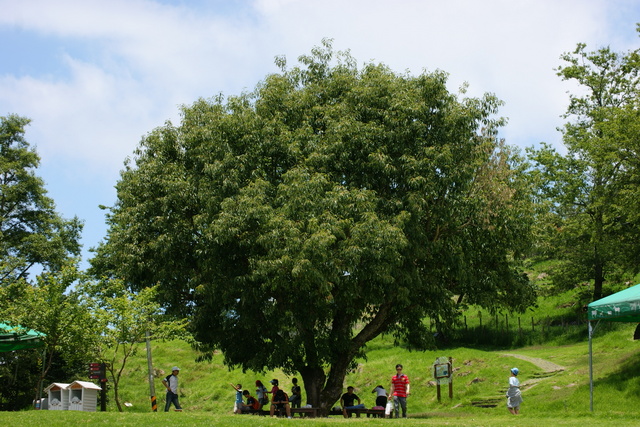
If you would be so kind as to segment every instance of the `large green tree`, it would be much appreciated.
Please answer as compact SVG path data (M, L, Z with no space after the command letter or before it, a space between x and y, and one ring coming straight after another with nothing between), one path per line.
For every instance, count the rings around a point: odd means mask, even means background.
M53 200L48 197L43 181L35 173L40 161L38 154L29 145L23 135L30 120L14 115L0 117L0 286L22 278L27 278L29 270L35 265L46 271L53 271L60 268L70 256L77 256L80 252L79 241L82 225L78 219L65 220L56 212Z
M537 164L535 173L541 198L546 200L551 213L547 218L548 231L545 235L551 255L562 262L552 278L561 290L585 281L593 283L593 298L598 300L602 296L605 280L619 281L632 278L638 271L640 250L637 243L640 229L637 212L638 164L638 104L640 84L640 50L618 53L607 47L589 52L584 44L578 44L575 51L562 55L565 65L558 68L558 75L564 80L576 81L580 89L570 96L570 103L565 116L569 120L563 128L563 140L567 153L561 154L547 144L536 150L531 150L531 157Z
M414 76L394 73L384 65L366 64L360 70L348 54L334 54L327 40L289 70L283 57L276 61L282 73L270 75L250 93L225 99L200 100L183 109L180 127L168 123L145 137L136 153L135 164L128 164L117 185L118 201L108 214L109 232L92 261L92 272L124 278L135 289L156 284L169 311L191 314L194 333L204 349L222 348L227 365L256 370L279 368L302 375L309 403L326 409L339 398L346 372L372 339L385 332L423 349L432 340L422 321L429 316L443 329L455 322L458 301L480 304L494 310L504 307L522 310L535 299L527 278L517 267L518 256L527 245L530 226L530 195L521 174L521 160L495 136L502 119L492 118L500 103L492 94L470 99L448 92L445 72L438 71Z

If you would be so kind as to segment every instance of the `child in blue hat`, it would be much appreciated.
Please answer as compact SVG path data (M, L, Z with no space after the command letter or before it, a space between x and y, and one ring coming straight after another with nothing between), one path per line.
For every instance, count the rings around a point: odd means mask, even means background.
M515 415L519 414L520 405L523 399L522 398L520 390L520 383L517 377L519 373L519 369L514 367L510 370L511 374L509 381L509 387L506 393L507 401L507 407L512 414Z

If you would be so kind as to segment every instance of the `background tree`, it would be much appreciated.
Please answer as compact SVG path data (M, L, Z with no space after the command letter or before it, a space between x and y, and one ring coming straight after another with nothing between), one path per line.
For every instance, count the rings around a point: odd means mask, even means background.
M78 305L73 293L67 292L70 285L78 276L73 257L79 255L80 249L79 241L82 224L77 218L65 220L55 210L54 202L47 195L43 181L35 175L40 159L24 138L25 128L29 123L28 119L14 115L0 117L0 315L3 320L46 333L46 357L44 361L40 360L41 355L34 352L21 352L1 355L2 360L0 374L5 385L11 384L13 378L13 386L0 388L0 397L6 408L19 409L31 404L32 399L37 395L40 384L49 373L58 381L73 378L79 371L81 364L78 349L91 344L91 339L84 335L86 324L81 318L86 314L77 311ZM35 265L43 274L36 279L28 275Z
M454 296L493 309L523 309L535 300L527 279L517 267L518 256L527 245L530 226L530 193L520 174L522 161L494 136L501 120L492 118L500 103L493 95L462 99L446 90L446 74L440 71L414 76L396 74L383 65L367 64L360 70L348 53L335 56L327 40L310 55L300 57L301 66L287 69L284 58L276 60L282 73L269 76L251 93L225 99L201 100L184 109L180 127L168 123L145 137L136 153L135 165L128 164L117 185L118 201L108 214L109 233L92 262L92 273L121 277L135 290L158 283L160 296L170 312L190 314L196 338L205 349L221 348L227 364L254 370L277 367L302 375L309 403L328 409L340 396L346 371L364 351L367 342L385 332L422 349L433 340L422 321L429 316L442 328L450 326L458 314Z
M29 270L35 265L39 265L45 270L54 270L61 267L69 256L77 256L80 252L79 241L82 224L77 218L65 220L56 213L54 203L47 195L42 179L34 175L40 160L35 150L30 148L24 137L24 129L30 120L14 115L0 117L0 286L22 277L27 277Z
M579 44L574 52L565 54L561 57L567 64L558 68L558 75L564 79L576 81L580 86L579 94L570 94L570 103L565 117L573 119L563 127L563 141L568 151L563 156L547 144L536 150L531 150L531 157L537 164L536 176L540 197L548 199L552 215L548 219L548 237L554 250L550 254L563 262L551 278L561 290L584 281L593 281L593 299L601 298L604 280L620 281L625 277L630 278L638 272L638 244L637 199L632 200L631 194L637 195L638 172L637 157L637 124L633 124L637 116L640 62L638 50L622 53L613 52L608 46L588 53L584 44Z
M10 364L15 371L9 372L7 377L2 378L8 381L13 377L19 379L14 391L5 390L14 394L16 399L13 409L22 408L40 395L42 383L55 381L59 382L70 381L87 375L87 363L98 354L99 336L100 332L92 315L86 308L80 299L80 294L73 288L81 276L74 264L69 264L54 272L46 272L38 276L36 284L32 285L23 280L18 280L0 288L0 318L13 324L20 325L44 333L45 352L40 355L42 360L37 360L34 356L19 351L9 357L14 359ZM21 384L27 386L21 389Z
M189 337L185 330L186 322L182 321L173 321L164 319L157 301L156 288L145 288L136 293L132 293L125 288L120 280L106 280L93 283L84 283L81 288L84 295L83 301L95 320L97 326L95 331L100 338L100 345L97 352L99 360L106 363L108 375L111 379L114 398L119 411L123 411L119 395L119 387L123 372L130 357L135 356L148 331L150 338L156 339L184 339Z

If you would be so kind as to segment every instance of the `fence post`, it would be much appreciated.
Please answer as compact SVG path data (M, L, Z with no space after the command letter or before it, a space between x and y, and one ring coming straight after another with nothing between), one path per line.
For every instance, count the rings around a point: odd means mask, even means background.
M522 337L522 332L521 323L521 319L522 318L518 317L518 332L521 339Z

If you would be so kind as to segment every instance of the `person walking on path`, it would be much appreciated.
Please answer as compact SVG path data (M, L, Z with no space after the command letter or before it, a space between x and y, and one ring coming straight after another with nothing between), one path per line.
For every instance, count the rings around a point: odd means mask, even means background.
M164 385L167 390L165 408L165 412L169 411L171 404L173 404L175 408L175 411L183 411L179 403L178 392L178 375L180 370L176 365L172 369L172 374L167 376L166 378L162 380L162 384Z
M406 400L410 393L410 382L408 376L402 373L404 367L400 364L396 364L396 374L392 377L391 382L390 394L389 399L393 399L395 416L397 419L399 416L399 409L402 408L402 417L407 418L407 411Z
M507 401L507 407L511 414L518 415L521 402L523 401L520 389L520 384L519 380L517 376L519 372L518 368L513 367L510 371L511 375L509 379L509 387L506 393Z

